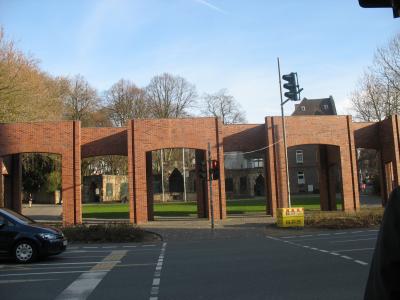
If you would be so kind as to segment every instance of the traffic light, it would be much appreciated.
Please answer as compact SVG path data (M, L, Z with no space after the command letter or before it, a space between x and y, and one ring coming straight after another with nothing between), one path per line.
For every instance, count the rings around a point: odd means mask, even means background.
M284 84L283 83L283 87L289 91L284 93L284 96L291 100L296 101L300 100L299 94L304 89L299 89L298 81L297 77L297 73L292 72L290 73L282 76L283 81L284 80L288 82Z
M217 160L213 160L211 161L211 165L212 179L214 180L218 180L220 175L220 170L219 161Z
M400 0L359 0L359 5L364 8L377 8L392 7L393 9L393 14L394 18L400 17Z

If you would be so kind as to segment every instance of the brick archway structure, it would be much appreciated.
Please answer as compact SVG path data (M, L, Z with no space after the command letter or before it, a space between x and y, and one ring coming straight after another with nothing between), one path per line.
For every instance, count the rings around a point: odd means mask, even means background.
M166 148L189 148L198 150L196 156L203 156L210 141L212 159L219 159L221 171L219 181L213 181L214 218L221 219L226 217L225 183L224 164L224 151L229 152L239 151L246 152L265 148L265 170L264 174L268 203L269 214L275 215L276 208L287 206L286 168L282 140L282 122L280 117L266 117L265 124L224 125L216 118L165 119L131 120L126 128L81 128L80 122L69 121L59 122L0 124L0 206L4 206L3 187L3 177L11 170L15 182L14 187L16 191L21 189L21 179L19 154L29 152L52 153L61 154L62 161L63 220L65 224L74 224L82 222L81 197L81 158L103 155L126 155L128 159L128 173L130 202L130 222L135 223L145 223L153 217L149 214L148 175L146 171L151 151ZM393 116L381 122L373 123L353 123L350 116L295 116L286 118L288 147L307 144L321 145L327 165L335 160L340 163L342 173L344 210L351 211L360 209L356 157L356 148L371 148L379 150L382 169L382 197L384 201L393 187L400 185L400 145L399 116ZM329 172L321 166L321 172L327 176L323 182L328 183L325 195L321 194L322 201L329 209ZM9 154L13 156L13 166L8 171L1 159ZM17 192L12 207L19 211L21 199ZM209 216L208 204L205 214Z

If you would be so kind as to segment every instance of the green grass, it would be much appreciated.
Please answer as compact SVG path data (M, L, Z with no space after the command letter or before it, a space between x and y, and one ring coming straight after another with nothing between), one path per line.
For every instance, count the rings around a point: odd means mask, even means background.
M251 213L265 213L266 211L266 200L263 198L251 198L251 199L229 200L227 200L227 214L230 215L242 214Z
M128 204L83 204L83 218L116 219L129 219L129 208ZM155 216L162 216L166 217L170 216L187 217L195 217L197 214L197 206L196 202L171 202L169 203L156 203L154 206L154 212ZM252 213L265 213L266 209L266 200L262 196L257 198L235 200L227 200L227 214L230 215ZM293 207L303 207L307 210L320 210L319 195L293 195L291 199ZM341 204L338 204L337 210L341 210Z

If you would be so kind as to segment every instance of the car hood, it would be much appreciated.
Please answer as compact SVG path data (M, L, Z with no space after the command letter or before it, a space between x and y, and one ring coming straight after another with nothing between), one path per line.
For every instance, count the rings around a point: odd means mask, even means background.
M31 230L37 233L49 233L58 234L62 234L62 232L60 229L44 225L38 224L34 223L36 224L28 224L24 226L30 227Z

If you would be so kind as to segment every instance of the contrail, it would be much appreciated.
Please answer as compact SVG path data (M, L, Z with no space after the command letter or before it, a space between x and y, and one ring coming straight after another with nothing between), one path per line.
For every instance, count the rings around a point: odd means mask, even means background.
M210 8L211 8L211 9L223 14L227 14L227 12L216 6L204 0L194 0L197 2Z

